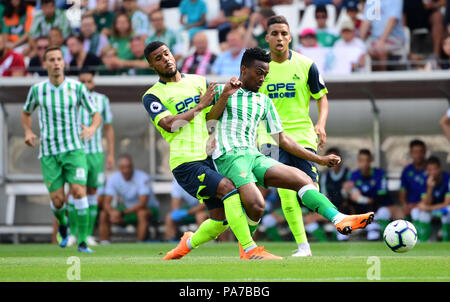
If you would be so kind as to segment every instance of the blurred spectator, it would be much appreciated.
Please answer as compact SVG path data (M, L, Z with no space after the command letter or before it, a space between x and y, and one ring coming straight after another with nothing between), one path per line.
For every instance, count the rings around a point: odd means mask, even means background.
M271 7L275 5L284 5L293 4L294 0L258 0L258 5L260 8L264 8Z
M374 60L381 63L375 69L380 70L387 70L386 62L390 53L403 48L405 43L402 21L403 15L402 16L403 0L379 0L377 1L366 1L364 8L364 13L363 22L361 26L360 35L363 40L367 39L366 43L369 53Z
M118 57L124 60L128 60L132 59L132 54L130 48L130 41L133 35L133 31L132 29L131 22L127 14L123 13L116 15L113 25L112 34L109 40L110 45L112 45L117 51Z
M440 46L444 33L444 22L442 14L439 9L445 5L445 1L439 0L408 0L403 2L403 10L407 27L412 31L418 28L426 28L430 30L433 43L433 53L435 57L438 57L440 50Z
M102 2L106 3L106 7L105 9L112 12L117 11L120 9L121 4L121 0L102 0ZM84 1L88 1L88 7L90 10L95 9L98 5L100 1L98 0L82 0Z
M182 73L186 73L202 75L211 74L211 68L217 57L216 55L212 53L208 48L208 40L206 35L201 32L197 32L194 36L192 44L194 48L194 53L189 56L183 61L181 69Z
M360 29L362 22L362 21L358 16L359 12L359 8L358 5L359 1L357 0L347 0L344 5L346 9L346 13L353 23L355 27L355 35L359 37L360 37Z
M235 76L239 76L240 72L240 66L242 57L245 50L243 47L243 36L237 32L232 31L227 34L227 40L228 50L220 54L215 61L211 69L212 73L218 75Z
M40 36L48 36L52 27L57 27L61 30L63 38L67 38L71 33L71 29L70 24L66 16L64 11L56 8L55 5L54 0L41 0L41 11L37 11L33 19L31 28L29 34L30 32L31 37L36 38Z
M31 74L41 76L47 76L47 70L44 68L43 63L44 62L43 58L45 51L46 48L49 47L49 41L48 37L44 36L36 39L36 42L37 54L29 60L28 71Z
M327 55L330 51L329 48L325 48L318 45L317 40L316 31L312 28L306 28L300 32L300 46L296 47L296 51L305 56L313 60L321 74L325 73L326 69L327 59Z
M97 70L97 67L101 65L100 59L96 55L91 53L87 53L84 49L83 44L83 39L79 36L72 35L67 38L66 44L72 56L72 59L70 63L69 68L68 75L79 75L81 69L90 71Z
M0 35L0 76L4 77L26 76L26 69L24 59L22 55L14 52L6 47L7 41L7 35Z
M181 0L161 0L159 4L159 8L161 9L166 8L170 8L179 7Z
M339 37L338 33L333 29L327 28L328 13L325 5L317 5L315 11L315 17L317 25L316 32L318 43L320 46L327 47L332 47L336 41Z
M442 130L443 130L444 134L449 142L450 142L450 107L442 117L440 121L440 125Z
M434 58L428 59L425 65L424 70L430 71L431 70L446 70L450 69L450 34L446 34L442 40L440 47L440 52L438 57Z
M444 23L446 27L447 34L450 34L450 0L446 0L445 17Z
M64 40L61 29L57 27L52 27L50 30L48 38L49 40L49 46L56 46L60 48L63 54L64 61L68 66L72 60L72 56L69 51L67 47L64 43Z
M142 37L145 40L150 30L150 26L148 16L138 8L136 0L123 0L123 7L130 19L133 32L133 35L137 35Z
M375 217L375 221L367 227L367 240L378 240L386 227L392 218L396 219L400 219L404 217L402 210L398 206L394 205L392 199L389 197L387 189L387 177L385 171L371 166L373 158L371 153L367 148L359 150L357 161L358 163L358 169L352 172L348 182L344 183L344 197L349 199L350 205L354 210L356 214L372 211L376 212Z
M188 30L189 34L189 39L192 40L194 34L201 30L205 28L206 22L206 18L207 8L206 3L202 0L182 0L179 7L180 11L180 23L184 26L184 30Z
M249 24L246 31L244 44L246 48L259 47L266 50L269 50L269 45L265 38L267 34L267 21L270 17L275 16L275 12L270 8L263 8L258 12L253 12L250 18ZM254 30L258 25L262 27L263 31L258 35L254 35Z
M420 140L412 140L409 145L409 154L412 160L412 163L406 166L403 170L401 176L401 184L399 192L399 200L405 216L409 216L411 214L411 210L416 207L421 200L421 196L425 183L426 173L425 175L426 155L426 146L424 142Z
M115 16L114 12L109 10L108 9L108 0L94 0L92 1L96 1L96 5L94 9L93 10L93 16L95 20L96 25L99 32L109 37L111 33L111 29L112 29Z
M152 30L145 42L147 44L154 41L160 41L164 43L168 46L172 53L176 61L180 60L182 57L182 43L180 35L176 32L172 30L167 28L165 24L164 16L161 10L155 10L149 15L152 26Z
M132 38L130 45L130 49L133 56L131 60L119 60L118 65L122 68L127 71L129 75L145 75L156 74L151 68L149 68L147 60L145 58L144 52L146 44L142 38L138 36Z
M177 226L195 223L199 226L204 221L208 218L208 214L206 210L206 206L204 203L200 203L197 199L193 197L182 188L174 179L172 183L171 202L171 209L167 214L165 220L165 240L170 241L178 241L181 236L179 236ZM185 205L181 205L184 200Z
M147 16L155 10L158 10L160 5L160 0L137 0L137 2L139 9L145 13Z
M159 211L159 203L156 199L151 188L151 182L148 174L140 170L134 169L133 163L131 157L127 155L122 155L118 161L118 171L114 172L108 179L106 183L103 209L100 213L99 236L102 243L109 243L111 231L111 224L115 224L125 226L130 224L137 226L137 239L141 242L146 240L148 235L148 227L151 219L157 220ZM114 197L120 197L123 203L114 208L111 204Z
M344 1L345 0L304 0L305 5L307 6L312 4L315 5L323 5L332 4L336 6L336 7L340 7Z
M31 27L32 22L33 18L34 8L33 6L28 4L25 0L9 0L5 2L5 9L3 13L3 16L0 21L2 25L2 29L0 34L6 34L8 37L8 48L14 49L22 45L27 42L29 37L28 33Z
M117 54L117 49L110 45L107 45L102 49L100 57L102 63L100 67L99 65L98 71L99 69L99 75L118 75L122 74L122 70L118 69L120 68L120 60Z
M219 14L208 22L208 27L213 28L217 28L219 32L219 43L222 43L226 41L226 37L228 33L231 29L231 19L233 18L233 14L236 16L250 16L253 10L254 6L253 0L220 0L220 9Z
M347 201L342 195L342 190L344 184L350 176L351 172L348 167L344 167L342 162L337 166L333 167L326 170L320 175L320 190L336 207L341 213L348 214L352 214L352 210ZM326 155L333 154L341 156L340 150L337 148L331 148L326 151ZM337 238L339 240L347 240L348 236L336 232Z
M100 56L101 50L104 47L109 44L107 36L98 32L94 17L90 14L86 14L81 17L81 21L80 32L83 39L84 50L89 53L96 55L98 57Z
M363 41L355 36L354 25L351 20L345 20L341 26L341 36L342 38L335 43L329 57L327 64L327 73L338 74L349 74L358 71L364 67L365 63L366 47Z
M433 216L440 218L442 225L442 241L450 241L450 175L442 170L440 160L436 157L432 156L427 160L426 167L426 175L427 173L426 185L423 189L422 194L422 198L418 206L411 211L411 214L413 221L418 233L418 238L420 242L427 242L431 236L432 230L431 224Z

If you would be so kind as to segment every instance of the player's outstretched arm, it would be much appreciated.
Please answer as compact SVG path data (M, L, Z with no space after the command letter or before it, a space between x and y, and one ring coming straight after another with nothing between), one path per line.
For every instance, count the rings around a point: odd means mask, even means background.
M206 116L206 120L209 121L217 121L220 117L222 115L227 103L229 97L232 95L241 87L242 83L237 77L233 77L225 84L221 94L220 93L219 99L217 102L211 109Z
M201 94L199 102L196 106L185 112L180 114L174 115L169 115L161 119L158 123L159 126L168 132L172 133L177 131L188 122L189 122L200 112L210 105L215 96L217 92L215 91L217 86L217 82L211 82L206 91L205 94Z
M283 132L276 134L272 135L273 139L278 142L279 146L288 152L300 158L311 161L324 166L332 167L338 165L342 159L339 156L332 154L326 156L322 156L314 153L304 148Z
M21 118L22 127L23 127L25 134L25 138L24 140L26 145L33 147L35 146L35 141L37 137L32 131L32 118L31 114L24 111L22 111Z

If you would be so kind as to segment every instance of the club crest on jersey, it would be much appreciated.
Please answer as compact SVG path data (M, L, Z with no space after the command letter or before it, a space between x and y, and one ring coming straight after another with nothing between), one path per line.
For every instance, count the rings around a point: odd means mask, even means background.
M160 111L162 107L160 103L155 101L156 102L152 102L150 105L150 110L154 113L156 113Z

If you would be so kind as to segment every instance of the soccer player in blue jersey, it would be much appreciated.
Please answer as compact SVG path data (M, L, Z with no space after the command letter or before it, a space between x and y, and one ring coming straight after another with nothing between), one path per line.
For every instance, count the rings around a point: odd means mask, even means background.
M352 172L349 181L344 184L344 194L350 201L356 213L363 213L367 211L372 211L376 212L375 217L375 222L367 226L367 240L378 240L392 217L401 218L392 201L388 194L387 185L387 179L386 172L378 168L372 167L371 164L373 158L369 149L360 149L358 156L358 169ZM395 213L396 216L391 215Z
M426 163L426 172L427 176L426 181L426 185L422 192L421 200L417 207L411 211L411 216L418 218L413 222L417 229L419 241L424 242L430 238L431 234L431 221L433 216L441 217L442 227L442 241L450 241L450 175L442 170L441 163L437 157L431 156Z
M420 140L411 140L409 147L409 154L412 159L412 163L406 166L403 170L401 176L401 185L399 193L399 200L402 205L405 217L411 215L411 210L416 207L421 200L421 195L426 186L425 180L426 178L425 170L426 158L426 146L424 142Z

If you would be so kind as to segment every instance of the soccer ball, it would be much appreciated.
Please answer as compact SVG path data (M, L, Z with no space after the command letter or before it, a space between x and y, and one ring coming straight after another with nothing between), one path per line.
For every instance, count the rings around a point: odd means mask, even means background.
M416 229L413 224L405 220L395 220L388 225L385 230L383 236L385 242L390 249L395 252L402 253L406 252L414 247L416 243L417 239L417 233Z

